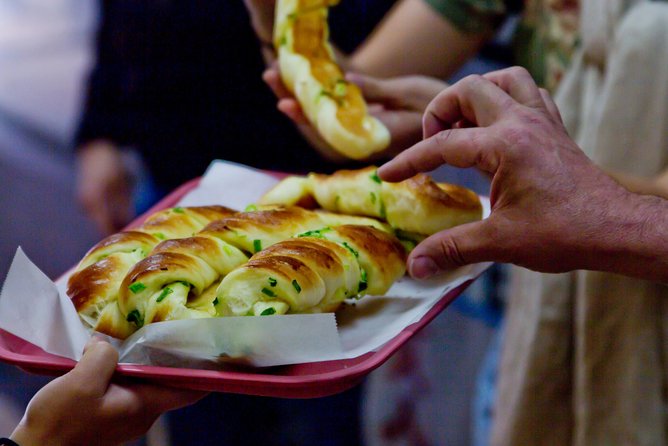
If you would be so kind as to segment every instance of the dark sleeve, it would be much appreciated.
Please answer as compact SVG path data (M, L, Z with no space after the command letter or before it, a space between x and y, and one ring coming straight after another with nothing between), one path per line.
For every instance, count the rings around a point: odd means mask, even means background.
M123 19L123 14L128 14L128 2L124 0L112 1L105 0L101 4L100 26L96 42L96 62L88 80L85 103L75 140L78 146L88 141L99 139L108 139L120 145L134 144L139 135L139 124L141 120L137 106L137 89L133 82L133 68L123 53L128 41L132 41L131 29Z

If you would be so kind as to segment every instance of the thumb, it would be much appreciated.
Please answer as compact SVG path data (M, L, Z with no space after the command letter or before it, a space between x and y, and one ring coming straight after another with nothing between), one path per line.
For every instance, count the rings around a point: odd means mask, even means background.
M100 396L104 395L116 367L118 359L118 352L109 343L92 338L85 348L83 356L79 362L71 372L64 376L76 382L84 383L93 394Z
M418 279L425 279L470 263L493 260L492 241L488 227L488 219L458 226L435 234L422 241L411 253L408 260L408 270L411 276Z

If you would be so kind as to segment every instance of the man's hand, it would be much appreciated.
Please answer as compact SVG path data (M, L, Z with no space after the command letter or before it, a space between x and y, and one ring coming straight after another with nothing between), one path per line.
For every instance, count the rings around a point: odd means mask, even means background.
M420 140L422 133L422 115L426 107L435 96L448 85L438 80L422 76L409 76L383 80L355 73L349 73L346 79L358 85L369 105L369 113L381 121L391 133L391 146L379 155L384 158L396 154ZM275 65L265 71L263 78L279 99L277 105L278 109L290 118L309 142L329 159L341 159L341 155L334 154L332 149L319 135L304 115L298 102L282 83L277 66Z
M203 397L204 393L162 387L134 382L110 383L118 360L118 352L106 342L91 340L87 346L81 360L73 370L48 384L33 397L20 424L15 430L11 438L22 446L44 445L59 446L116 445L136 438L144 434L162 413L191 404Z
M428 106L423 119L424 139L380 168L378 174L385 181L400 181L420 172L427 172L445 163L459 167L477 167L491 175L491 215L485 220L460 226L433 235L417 246L409 257L408 270L414 277L423 278L465 264L483 261L509 262L544 272L560 272L575 269L597 269L641 275L620 264L620 258L640 238L645 222L633 208L638 205L636 198L594 165L568 136L555 105L547 93L537 87L525 69L512 68L482 76L468 77L442 92ZM629 246L619 243L620 237L630 241Z
M132 179L123 162L121 151L113 144L107 141L98 140L89 143L78 150L78 165L77 196L80 203L87 214L95 223L98 229L104 236L118 231L128 223L134 215L131 204Z

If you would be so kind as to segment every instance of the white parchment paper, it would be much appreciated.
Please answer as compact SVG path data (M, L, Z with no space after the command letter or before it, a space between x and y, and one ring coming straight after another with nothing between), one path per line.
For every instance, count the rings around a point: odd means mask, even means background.
M434 280L419 282L406 277L395 283L385 296L367 296L351 305L347 305L335 314L288 315L265 317L239 317L173 321L149 324L123 342L110 339L119 349L122 362L129 363L183 367L215 368L226 362L242 363L257 366L270 366L351 358L376 350L396 336L407 326L421 319L439 299L455 287L480 275L490 264L486 263L466 266ZM0 328L36 345L49 353L78 360L90 333L81 323L75 310L65 292L68 274L54 283L33 264L19 247L0 295ZM255 169L228 162L216 161L208 168L199 185L179 202L180 206L219 204L241 210L256 200L277 182L275 178ZM483 199L484 215L489 215L489 202Z

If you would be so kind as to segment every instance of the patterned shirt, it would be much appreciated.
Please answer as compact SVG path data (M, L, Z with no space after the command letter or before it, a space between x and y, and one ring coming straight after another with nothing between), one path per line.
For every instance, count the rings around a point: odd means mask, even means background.
M528 69L537 82L549 90L553 92L565 73L578 41L579 0L525 0L522 14L513 41L513 50L516 63ZM510 3L506 0L424 0L461 31L469 33L493 33L506 17Z

